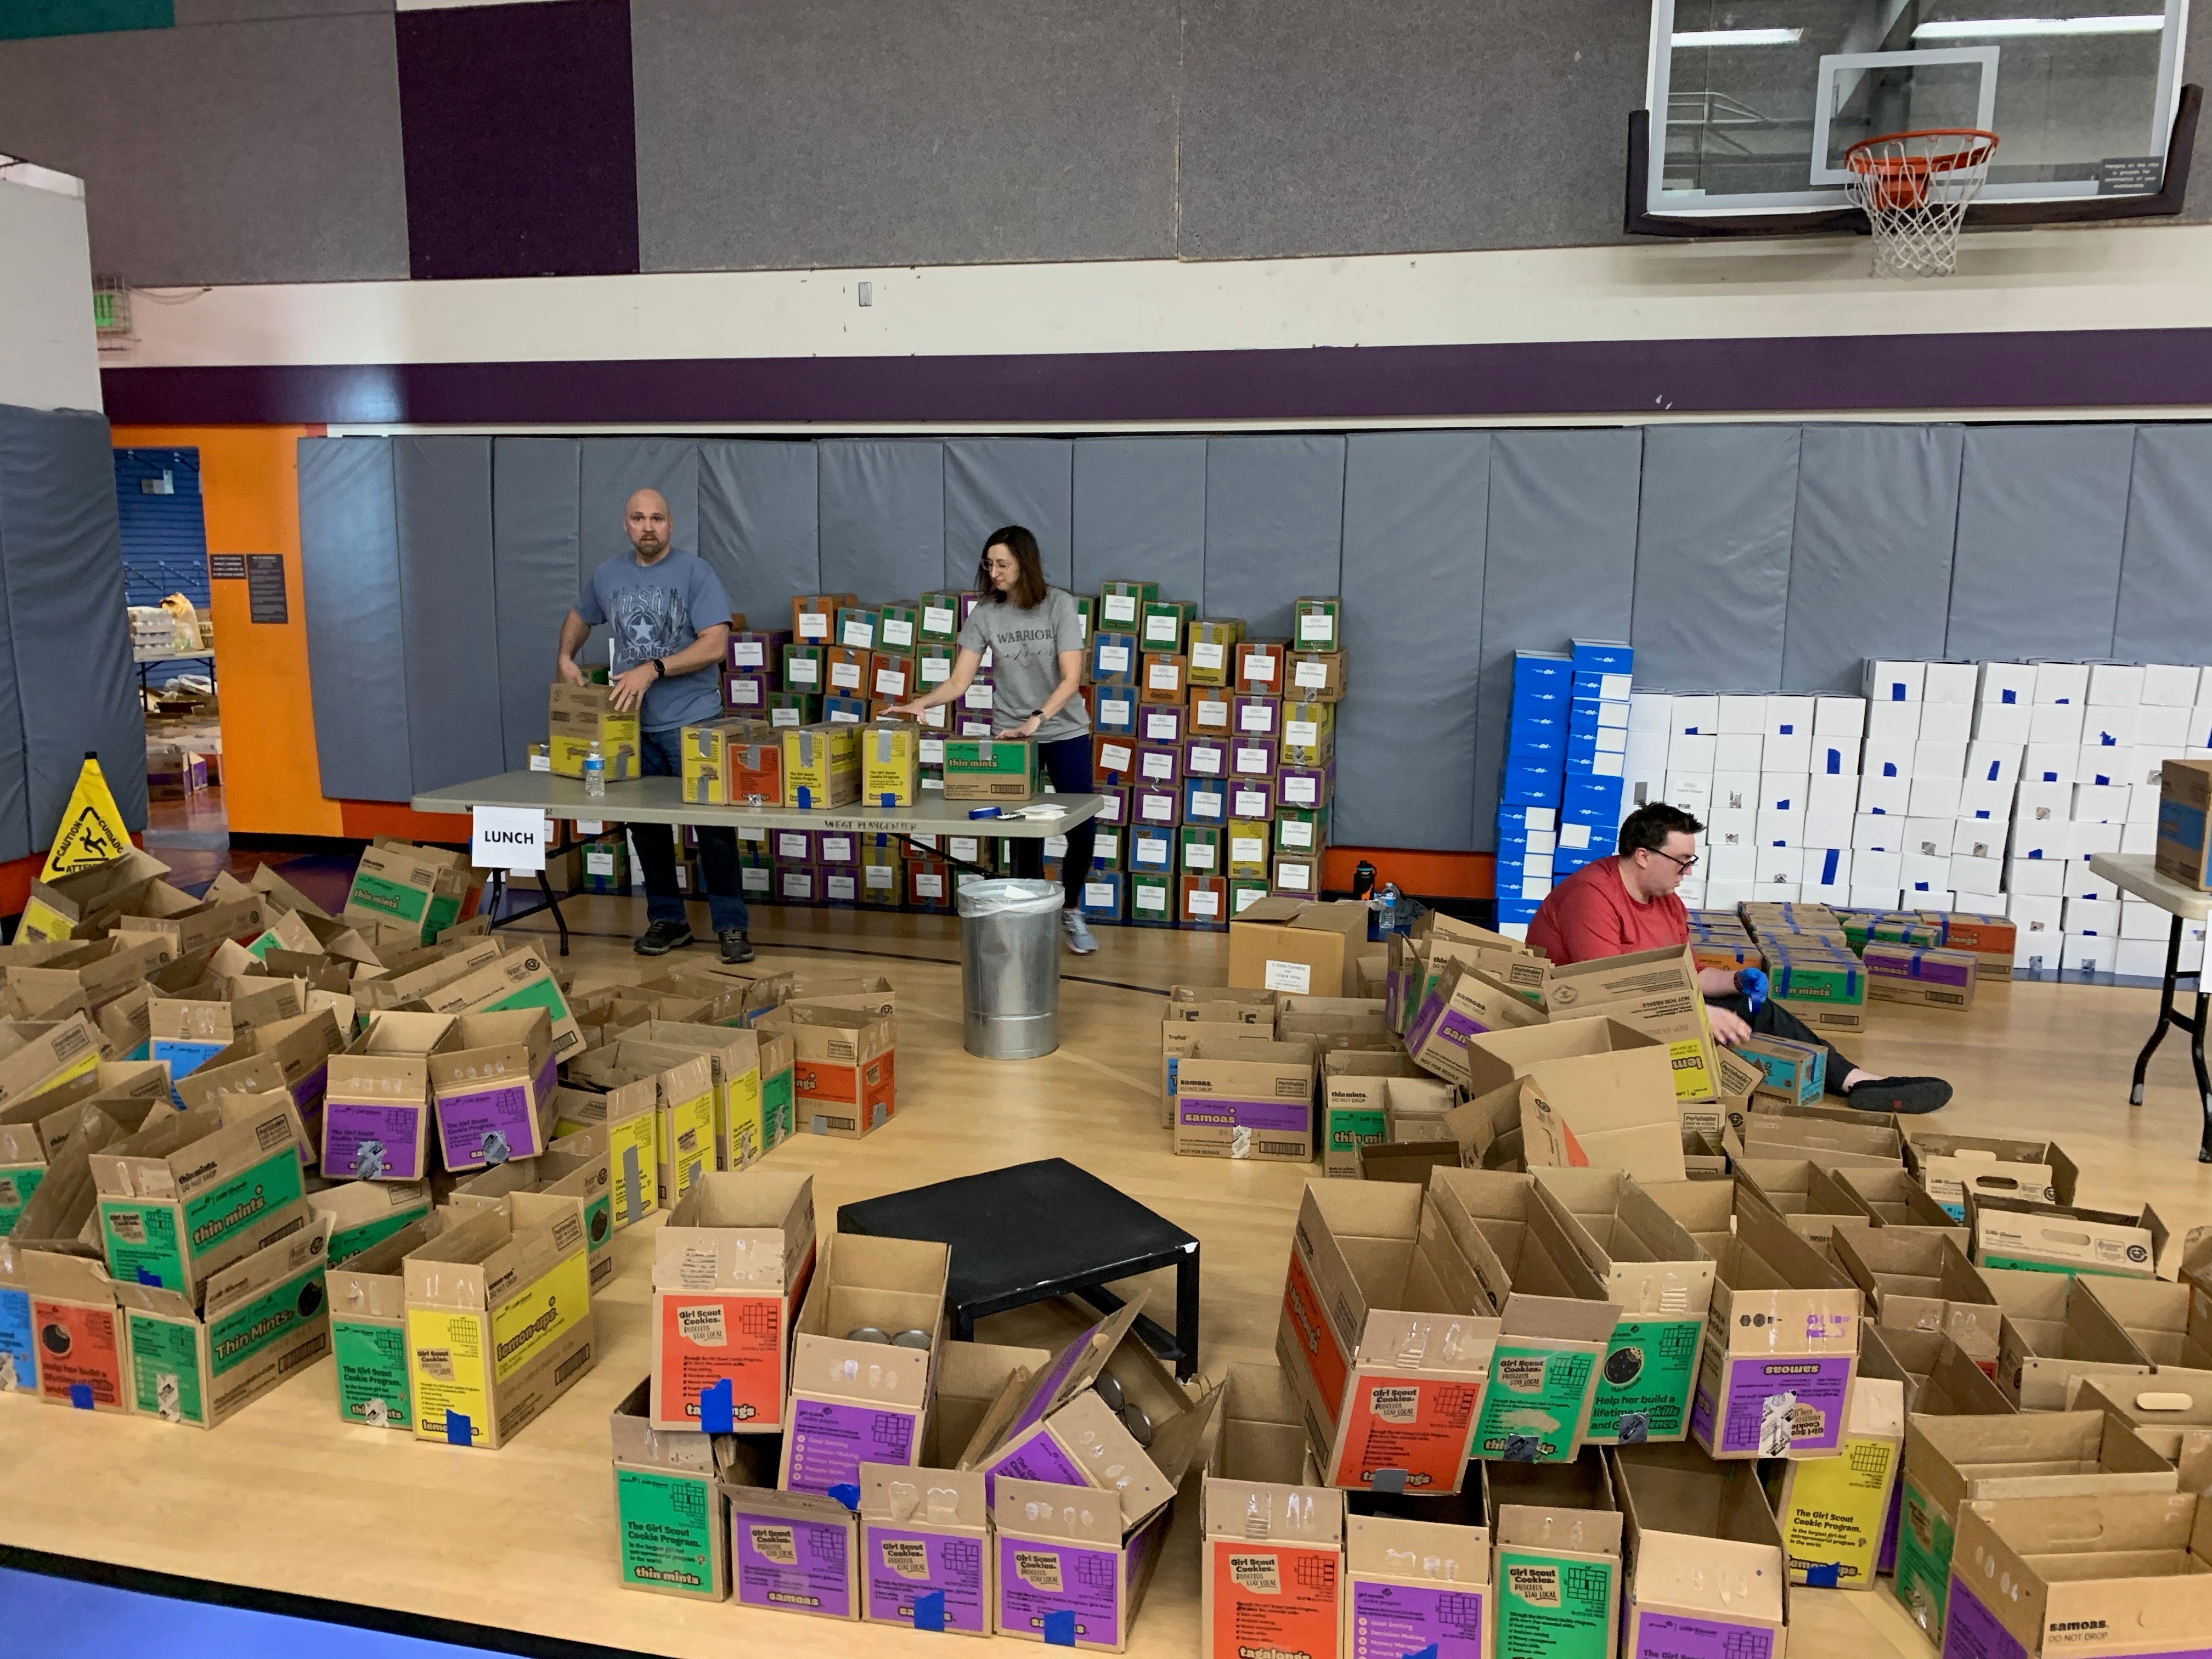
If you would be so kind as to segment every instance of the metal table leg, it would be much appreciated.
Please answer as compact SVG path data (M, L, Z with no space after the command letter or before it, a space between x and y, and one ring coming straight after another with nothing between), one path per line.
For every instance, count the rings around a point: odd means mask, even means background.
M559 954L564 957L569 954L570 945L569 930L560 905L559 896L556 894L544 871L541 870L536 875L544 897L544 908L551 912L559 932Z
M2199 1163L2212 1164L2212 1080L2209 1080L2203 1045L2207 1022L2208 1002L2212 999L2200 986L2193 1018L2188 1022L2191 1039L2191 1054L2204 1121L2198 1157Z
M2183 935L2183 921L2178 915L2172 917L2169 943L2162 984L2158 1020L2150 1036L2136 1060L2132 1075L2130 1106L2140 1106L2142 1103L2147 1067L2170 1024L2178 1023L2172 1011L2172 1000L2177 993L2179 960ZM2204 998L2200 994L2199 1010L2201 1017ZM2199 1076L2203 1076L2200 1061Z
M1196 1358L1199 1345L1200 1307L1200 1246L1194 1241L1176 1266L1176 1339L1182 1355L1177 1366L1177 1379L1187 1382L1196 1373Z

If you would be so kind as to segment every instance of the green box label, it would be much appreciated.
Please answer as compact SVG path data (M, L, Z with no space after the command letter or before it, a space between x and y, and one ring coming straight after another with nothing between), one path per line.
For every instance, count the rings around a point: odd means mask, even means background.
M418 926L424 919L430 895L417 888L369 872L357 872L349 895L348 905Z
M1703 1320L1623 1320L1616 1326L1601 1364L1588 1437L1630 1444L1680 1438L1686 1433L1688 1401L1696 1370Z
M374 1427L408 1427L412 1422L404 1330L397 1328L356 1323L333 1318L331 1334L341 1413L348 1420Z
M715 1528L708 1481L700 1477L623 1468L617 1470L618 1527L621 1534L622 1570L625 1583L695 1593L708 1600L715 1598L713 1553Z
M191 1260L198 1261L230 1236L304 1196L303 1176L296 1145L288 1141L282 1149L248 1170L208 1189L185 1205L185 1243Z
M787 1067L772 1074L763 1074L762 1085L764 1151L775 1146L793 1134L794 1070Z
M1616 1568L1614 1563L1567 1559L1534 1551L1500 1549L1497 1560L1498 1595L1497 1653L1524 1659L1604 1659L1608 1649Z
M1589 1353L1501 1342L1495 1349L1476 1434L1476 1455L1512 1462L1560 1462L1571 1457L1580 1415L1592 1381L1595 1357Z
M186 1283L183 1258L179 1248L174 1212L169 1207L104 1199L100 1205L103 1245L111 1276L125 1283L156 1285L181 1291Z
M1930 1640L1941 1645L1954 1541L1954 1527L1910 1481L1906 1481L1900 1515L1895 1573L1895 1589L1899 1603Z
M0 1237L10 1235L21 1212L39 1188L47 1173L45 1166L23 1166L0 1172Z
M549 975L537 979L508 995L486 1005L483 1012L488 1012L524 1009L544 1009L553 1024L569 1018L569 1012L557 985Z
M198 1326L133 1312L129 1318L135 1410L170 1421L204 1425L204 1405L200 1383Z
M428 1212L428 1206L396 1209L386 1215L355 1227L333 1231L328 1243L327 1266L337 1267L368 1250Z
M2060 1274L2070 1277L2081 1275L2127 1277L2107 1269L2087 1266L2061 1264L2033 1259L2015 1258L2002 1255L1991 1254L1984 1255L1978 1265L1989 1267Z
M271 1288L225 1316L208 1330L210 1372L218 1378L256 1357L296 1327L311 1321L324 1311L327 1303L324 1266L320 1261Z
M1330 1150L1350 1151L1366 1144L1380 1144L1384 1133L1384 1115L1381 1110L1361 1108L1331 1108L1327 1114L1328 1145Z

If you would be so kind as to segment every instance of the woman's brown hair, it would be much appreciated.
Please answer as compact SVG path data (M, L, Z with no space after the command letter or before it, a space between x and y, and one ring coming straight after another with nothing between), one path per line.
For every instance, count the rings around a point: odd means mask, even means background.
M1011 596L1018 609L1027 611L1043 604L1048 587L1042 569L1040 548L1033 533L1022 526L1006 526L988 534L979 558L977 585L992 602L1002 602ZM988 568L988 555L994 546L1004 546L1015 556L1018 567L1017 580L1009 592L1001 592L992 581Z

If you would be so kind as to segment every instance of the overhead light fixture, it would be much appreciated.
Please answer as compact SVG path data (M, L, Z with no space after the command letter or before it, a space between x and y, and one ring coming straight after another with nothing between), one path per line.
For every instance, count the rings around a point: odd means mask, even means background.
M2073 18L2042 18L2028 17L1930 21L1920 23L1913 31L1914 40L1935 41L2051 36L2067 37L2160 33L2166 21L2162 14L2094 15Z
M1735 30L1711 30L1674 33L1670 38L1670 46L1678 48L1774 46L1796 44L1802 38L1802 29L1778 27Z

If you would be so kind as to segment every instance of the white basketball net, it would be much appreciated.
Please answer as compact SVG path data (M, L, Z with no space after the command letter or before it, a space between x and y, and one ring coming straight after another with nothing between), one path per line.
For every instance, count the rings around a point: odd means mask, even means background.
M1846 152L1847 195L1869 217L1875 249L1875 275L1903 277L1950 275L1954 271L1958 241L1967 209L1984 185L1997 139L1993 134L1954 130L1896 134L1863 141Z

